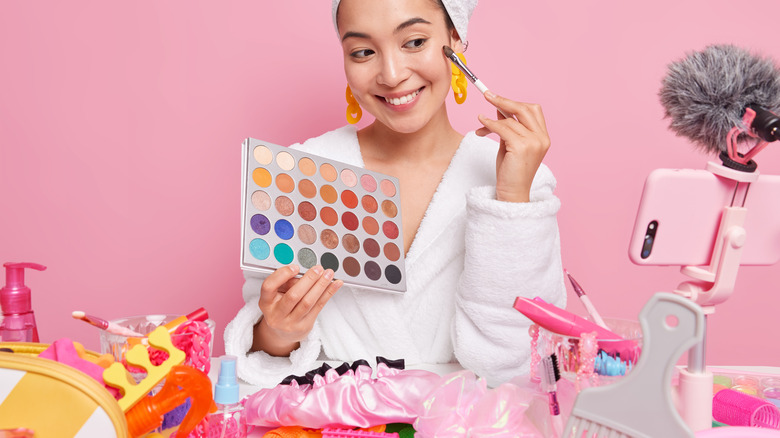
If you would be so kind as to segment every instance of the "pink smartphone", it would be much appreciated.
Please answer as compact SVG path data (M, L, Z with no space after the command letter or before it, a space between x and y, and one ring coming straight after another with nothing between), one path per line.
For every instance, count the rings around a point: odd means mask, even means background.
M664 265L697 266L709 264L723 208L731 204L737 182L717 176L706 170L680 169L655 169L646 179L629 247L629 259L637 265ZM780 261L780 176L761 174L756 182L750 184L744 206L748 209L745 226L746 241L741 258L742 265L770 265Z

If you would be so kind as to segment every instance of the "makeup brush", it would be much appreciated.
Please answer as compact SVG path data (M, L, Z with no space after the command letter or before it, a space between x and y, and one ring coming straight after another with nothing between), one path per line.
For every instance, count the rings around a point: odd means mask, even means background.
M71 316L75 319L81 320L101 329L113 334L130 337L144 337L144 335L124 327L101 318L95 317L90 315L86 315L84 311L73 311Z
M488 88L478 79L474 73L469 70L463 62L450 47L446 45L442 47L446 57L452 61L465 75L477 88L483 94L488 91ZM512 117L499 108L497 108L500 113L505 117L510 119L514 117Z
M565 268L564 271L571 283L575 292L581 300L589 314L593 318L594 322L603 328L609 330L609 329L603 319L597 311L583 289L573 277L569 273Z

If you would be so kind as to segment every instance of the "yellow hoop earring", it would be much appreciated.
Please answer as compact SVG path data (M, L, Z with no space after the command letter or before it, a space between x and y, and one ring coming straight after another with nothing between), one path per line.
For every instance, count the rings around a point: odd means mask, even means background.
M452 71L452 76L451 83L455 100L457 104L461 104L466 101L467 93L467 79L463 72L453 63L451 67ZM461 53L457 53L457 55L463 62L465 66L466 63L466 57Z
M359 122L362 117L362 110L353 95L349 85L347 85L346 92L346 100L348 104L346 111L346 118L349 124L354 124Z
M466 77L455 64L452 64L452 93L455 98L455 102L460 105L462 103L466 101L466 87L468 84ZM459 59L466 65L466 57L462 53L457 53Z

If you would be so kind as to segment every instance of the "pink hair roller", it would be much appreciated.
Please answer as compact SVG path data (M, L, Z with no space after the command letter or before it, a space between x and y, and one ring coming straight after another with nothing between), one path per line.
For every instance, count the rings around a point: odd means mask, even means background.
M767 428L774 429L780 429L780 410L775 406L769 402L753 396L737 391L730 389L725 389L718 392L713 398L713 418L717 421L733 426L746 426Z

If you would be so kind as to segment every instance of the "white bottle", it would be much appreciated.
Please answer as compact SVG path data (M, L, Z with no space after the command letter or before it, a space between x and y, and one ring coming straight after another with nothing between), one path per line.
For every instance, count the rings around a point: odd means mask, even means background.
M244 415L244 406L239 403L239 388L236 375L236 356L225 355L220 358L220 367L218 381L215 386L214 399L218 410L208 416L208 438L245 438L247 433Z

